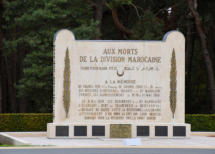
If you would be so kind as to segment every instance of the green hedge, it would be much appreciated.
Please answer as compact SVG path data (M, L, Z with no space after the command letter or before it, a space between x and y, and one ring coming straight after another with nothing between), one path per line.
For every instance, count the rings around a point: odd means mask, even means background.
M186 118L185 119L186 123L190 123L191 125L191 130L194 131L215 131L215 114L186 114Z
M50 113L20 113L16 114L12 113L7 113L9 114L0 114L0 131L46 131L47 123L52 122L53 115Z
M7 113L9 114L0 114L0 131L46 131L47 123L48 123L52 122L53 116L51 113L20 113L16 114L12 113ZM191 125L192 131L215 131L215 114L186 114L186 123L190 123Z

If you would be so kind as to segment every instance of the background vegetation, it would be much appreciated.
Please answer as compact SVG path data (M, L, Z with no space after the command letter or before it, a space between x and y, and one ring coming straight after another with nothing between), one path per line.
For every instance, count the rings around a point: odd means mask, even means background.
M215 52L215 1L211 0L147 0L47 0L0 0L0 113L40 112L44 113L48 113L52 112L53 95L53 35L60 29L67 29L71 30L75 33L76 39L92 39L125 40L132 39L139 40L146 39L150 40L157 39L161 39L166 32L172 30L179 30L185 35L186 39L186 113L215 113L215 91L214 78Z
M47 127L47 123L52 123L53 118L53 114L49 113L12 113L8 114L0 114L0 132L4 132L4 131L8 132L15 131L46 131ZM215 118L215 114L190 114L186 114L185 119L186 123L192 124L191 125L192 132L193 131L215 131L215 124L214 120ZM123 129L128 130L127 126L126 125ZM122 127L119 125L117 125L113 127ZM125 136L122 134L118 134L118 135L119 136ZM117 134L111 134L115 136L117 135Z

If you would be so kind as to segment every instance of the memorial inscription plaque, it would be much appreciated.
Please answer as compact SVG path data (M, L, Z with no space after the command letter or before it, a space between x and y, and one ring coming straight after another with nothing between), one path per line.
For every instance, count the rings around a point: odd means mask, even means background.
M119 132L123 130L116 130L117 134L125 134L125 137L129 136L134 137L143 135L144 136L155 137L159 136L156 128L165 127L165 135L160 136L173 137L173 128L185 128L186 133L182 133L178 136L189 137L190 125L184 123L185 109L184 99L185 91L185 71L184 56L185 40L183 34L177 31L168 32L162 41L131 41L121 40L117 41L101 40L76 40L72 32L67 30L61 30L56 34L54 44L54 117L54 122L48 124L48 138L56 138L56 127L65 126L69 126L69 133L68 137L73 138L82 136L87 137L99 137L103 136L107 138L112 136L117 137L111 128L124 128L123 126L129 125L130 129L125 129L130 132ZM73 134L79 126L86 126L83 134L79 136ZM148 128L145 136L145 128Z

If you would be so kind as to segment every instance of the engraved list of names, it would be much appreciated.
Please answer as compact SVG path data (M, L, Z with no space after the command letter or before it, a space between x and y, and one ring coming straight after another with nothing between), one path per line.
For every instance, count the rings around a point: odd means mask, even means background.
M88 121L96 120L97 121L146 121L150 122L159 121L161 118L161 114L162 98L161 100L162 87L160 83L159 75L161 72L162 57L158 55L152 56L153 55L147 56L147 51L144 51L143 48L129 48L102 48L94 54L94 52L88 52L84 55L79 55L79 64L76 69L78 69L80 77L85 78L78 81L75 88L77 95L78 93L77 112L78 116L83 120ZM153 79L149 77L153 75Z

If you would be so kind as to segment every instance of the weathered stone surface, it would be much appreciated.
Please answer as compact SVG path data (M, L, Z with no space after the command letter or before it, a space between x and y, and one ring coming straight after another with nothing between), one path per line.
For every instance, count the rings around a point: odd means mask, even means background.
M65 121L72 122L91 122L95 123L112 122L172 122L172 112L170 106L170 76L172 53L174 48L175 53L177 73L176 79L177 85L176 89L177 93L176 100L176 106L174 120L175 122L184 123L184 45L184 36L180 33L175 31L168 34L163 41L85 41L75 40L71 31L63 30L56 35L55 46L55 86L54 90L55 96L55 122L61 122ZM66 118L66 114L63 103L64 87L64 72L66 51L68 49L71 63L70 68L71 76L70 74L71 87L70 98L71 100L69 108L68 118Z
M183 34L177 31L172 31L166 34L162 41L124 41L120 40L116 41L104 40L76 40L72 32L67 30L61 30L56 34L54 44L54 119L54 123L49 125L48 129L50 133L47 134L52 134L56 131L52 127L56 125L62 125L67 124L71 125L70 131L74 132L74 125L88 125L87 130L89 136L92 137L92 125L105 125L105 137L114 134L111 132L113 124L119 124L121 130L121 124L126 124L131 125L130 137L137 135L136 125L147 125L152 129L155 124L162 124L170 126L170 123L180 124L184 124L185 104L184 105L185 87L185 40Z

